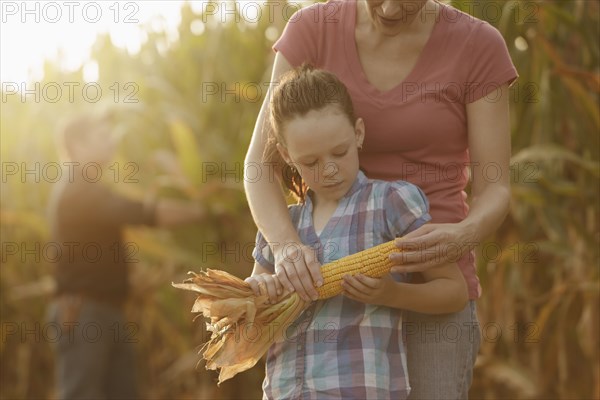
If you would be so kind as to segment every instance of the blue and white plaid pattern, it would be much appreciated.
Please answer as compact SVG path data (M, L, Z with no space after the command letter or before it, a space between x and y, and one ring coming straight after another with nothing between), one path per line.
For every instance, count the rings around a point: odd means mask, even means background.
M409 392L405 352L402 337L402 310L361 303L340 295L333 298L312 303L286 332L284 339L272 345L268 352L266 366L266 376L263 383L264 399L367 399L406 398ZM314 230L311 199L308 195L305 204L290 206L289 211L302 241L316 250L320 262L324 264L385 242L414 230L430 220L427 200L422 191L412 184L403 181L389 182L368 179L359 171L356 181L341 202L319 236ZM259 231L253 256L266 269L274 271L273 258L267 242Z

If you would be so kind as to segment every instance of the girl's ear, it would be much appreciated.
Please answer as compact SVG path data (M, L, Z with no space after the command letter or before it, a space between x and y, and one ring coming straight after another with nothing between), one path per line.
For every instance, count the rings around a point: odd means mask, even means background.
M277 149L281 156L288 165L289 165L293 162L292 161L287 150L285 146L284 146L279 143L276 144Z
M362 148L364 139L365 131L365 127L364 120L361 118L357 118L356 122L355 123L355 134L356 142L358 149Z

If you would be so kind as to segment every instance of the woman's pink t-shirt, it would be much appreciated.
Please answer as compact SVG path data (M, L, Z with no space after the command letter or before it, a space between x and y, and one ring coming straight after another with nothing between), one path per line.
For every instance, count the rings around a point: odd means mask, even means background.
M360 156L360 166L369 178L389 180L406 180L420 187L430 200L432 223L458 222L464 219L468 212L465 189L468 182L469 161L466 105L488 95L505 83L512 84L518 76L507 49L506 43L498 30L486 22L443 4L429 39L422 51L415 66L402 83L384 93L371 85L362 69L355 42L356 0L335 0L325 3L318 3L300 10L291 17L281 37L274 46L294 67L306 62L336 74L347 87L352 98L357 116L364 119L366 127L364 146ZM481 293L473 252L469 252L458 262L468 283L470 298L478 298ZM485 169L486 176L497 176L497 166L476 166ZM495 101L491 95L487 101Z

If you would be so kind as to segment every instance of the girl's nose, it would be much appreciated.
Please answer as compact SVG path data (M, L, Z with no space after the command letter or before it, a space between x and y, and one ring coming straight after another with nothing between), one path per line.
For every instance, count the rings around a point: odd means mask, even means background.
M329 161L324 163L324 165L321 173L323 178L332 178L336 175L339 170L339 168L337 164L333 161Z

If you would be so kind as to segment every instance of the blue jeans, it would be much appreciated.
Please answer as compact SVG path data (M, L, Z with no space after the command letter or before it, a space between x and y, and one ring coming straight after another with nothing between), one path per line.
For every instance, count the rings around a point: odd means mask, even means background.
M138 340L130 334L136 331L135 326L126 323L122 310L78 296L62 296L50 305L48 312L49 322L57 324L61 329L60 339L55 343L56 363L57 395L59 399L138 399L136 383L133 342Z
M407 358L411 391L408 399L414 400L467 399L472 380L473 369L481 341L481 337L475 302L471 300L463 310L457 313L441 315L429 315L411 312L406 312L404 331L407 341Z

